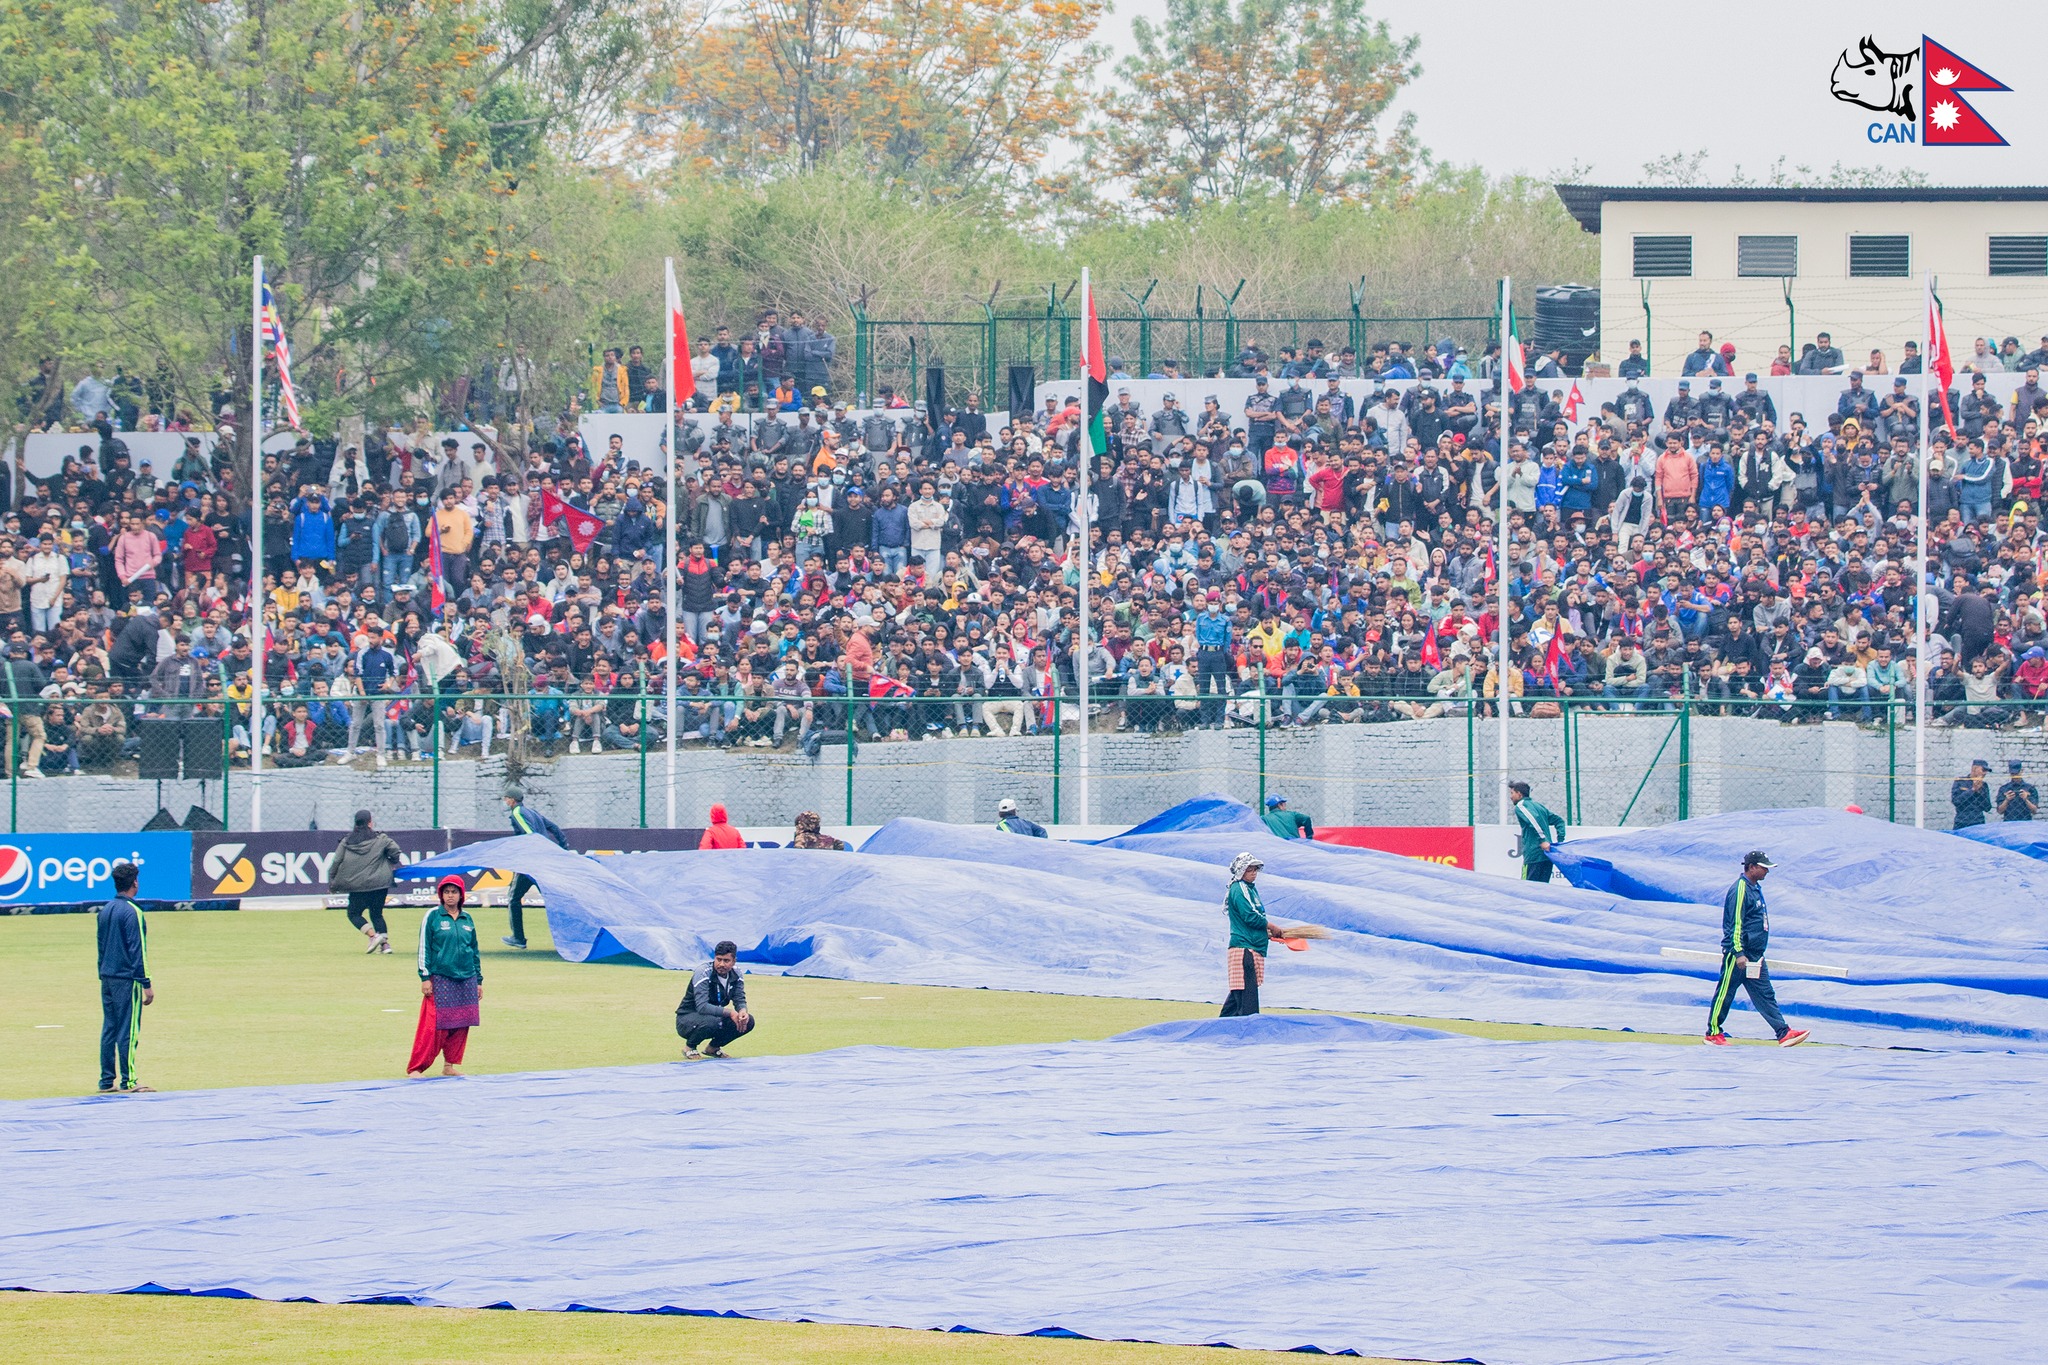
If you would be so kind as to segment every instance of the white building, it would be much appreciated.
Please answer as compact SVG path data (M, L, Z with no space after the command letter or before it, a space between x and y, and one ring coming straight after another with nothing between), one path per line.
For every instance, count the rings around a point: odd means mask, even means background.
M1633 338L1644 342L1655 375L1674 375L1702 329L1737 348L1735 371L1765 373L1779 346L1790 344L1794 358L1824 330L1851 366L1864 366L1875 349L1895 371L1905 341L1922 335L1923 272L1933 274L1959 368L1978 336L2019 339L2021 352L2033 351L2048 328L2048 187L1896 187L1892 188L1632 187L1557 185L1555 191L1584 229L1601 235L1601 360L1617 363Z

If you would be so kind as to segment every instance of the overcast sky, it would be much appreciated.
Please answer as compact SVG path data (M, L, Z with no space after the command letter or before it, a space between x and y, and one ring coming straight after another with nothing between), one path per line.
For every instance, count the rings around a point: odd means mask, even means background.
M1547 176L1578 162L1593 183L1635 183L1645 162L1669 153L1707 150L1713 179L1763 172L1781 155L1794 165L1907 165L1944 184L2048 184L2048 63L2048 6L1993 0L1962 6L1870 0L1851 6L1733 0L1688 5L1649 0L1558 0L1545 4L1468 0L1449 5L1370 4L1396 31L1419 35L1422 73L1396 106L1416 114L1420 139L1440 160ZM2002 149L1872 146L1865 129L1885 117L1832 98L1828 78L1837 56L1867 34L1886 52L1917 48L1923 34L2012 87L2011 92L1973 95L1973 107L2011 143ZM1129 51L1131 16L1162 17L1164 0L1120 0L1102 35L1119 56Z

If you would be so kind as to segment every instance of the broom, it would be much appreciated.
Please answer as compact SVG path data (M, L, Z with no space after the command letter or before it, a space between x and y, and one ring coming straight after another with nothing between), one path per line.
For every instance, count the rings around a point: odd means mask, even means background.
M1269 930L1269 936L1292 951L1305 951L1309 940L1327 940L1333 937L1332 931L1325 927L1313 925L1299 925Z

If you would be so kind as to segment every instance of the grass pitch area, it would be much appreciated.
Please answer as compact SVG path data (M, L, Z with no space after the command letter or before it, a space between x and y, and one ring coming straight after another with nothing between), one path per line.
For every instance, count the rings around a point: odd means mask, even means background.
M400 909L390 917L393 954L371 956L340 911L155 914L148 920L150 964L158 996L145 1012L139 1062L142 1081L159 1089L326 1082L402 1075L420 1001L414 954L422 911ZM1098 1039L1155 1022L1214 1015L1214 1004L888 985L756 974L747 983L761 1026L733 1048L736 1056L801 1053L852 1045L951 1047ZM681 1057L672 1019L686 976L642 967L566 963L554 954L541 913L527 915L532 947L522 952L500 947L504 911L476 911L485 945L484 1025L472 1034L465 1070L481 1073L663 1062ZM84 1094L96 1086L100 1019L92 915L0 917L0 1099ZM1457 1021L1403 1020L1491 1037L1527 1039L1607 1038L1697 1042L1695 1038Z
M324 1362L718 1362L722 1365L844 1365L945 1360L975 1365L1165 1365L1224 1360L1215 1350L664 1316L492 1312L129 1296L0 1294L0 1340L36 1343L22 1358L54 1363L172 1359L184 1364ZM370 956L340 911L155 914L149 918L149 953L158 1001L145 1012L140 1067L145 1084L170 1089L341 1081L402 1075L419 1001L413 954L422 911L399 911L391 917L393 954ZM759 974L748 979L761 1028L734 1048L739 1057L853 1046L952 1047L1097 1039L1154 1022L1213 1015L1215 1005L873 984ZM466 1069L478 1073L653 1063L680 1058L672 1021L684 974L636 967L568 964L553 954L542 913L528 914L531 949L502 949L503 910L478 911L485 952L484 1026L473 1034ZM92 915L0 917L0 1099L85 1094L96 1086L99 1014ZM1692 1038L1439 1020L1407 1020L1491 1037L1529 1039L1603 1038L1694 1043ZM1283 1357L1233 1352L1230 1361Z
M174 1361L181 1365L508 1365L526 1362L567 1365L997 1365L1278 1365L1303 1359L1290 1354L1046 1338L1023 1338L662 1315L521 1312L298 1304L147 1296L85 1296L0 1293L0 1339L35 1344L14 1358L49 1365L95 1365L99 1362Z

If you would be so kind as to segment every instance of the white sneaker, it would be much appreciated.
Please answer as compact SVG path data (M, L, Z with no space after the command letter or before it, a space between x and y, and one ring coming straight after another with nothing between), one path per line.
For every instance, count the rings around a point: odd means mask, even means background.
M387 766L387 758L385 754L379 753L376 758L376 767L381 770Z
M581 741L572 741L569 747L569 753L580 755L582 751Z
M365 954L375 954L378 950L379 936L373 931L366 930L367 944L365 950Z
M593 739L591 743L591 752L594 756L603 752L601 743L598 739Z
M41 779L46 775L38 768L26 767L19 772L21 777L33 779Z
M379 934L377 941L377 952L384 955L391 955L392 949L389 940L388 934Z

